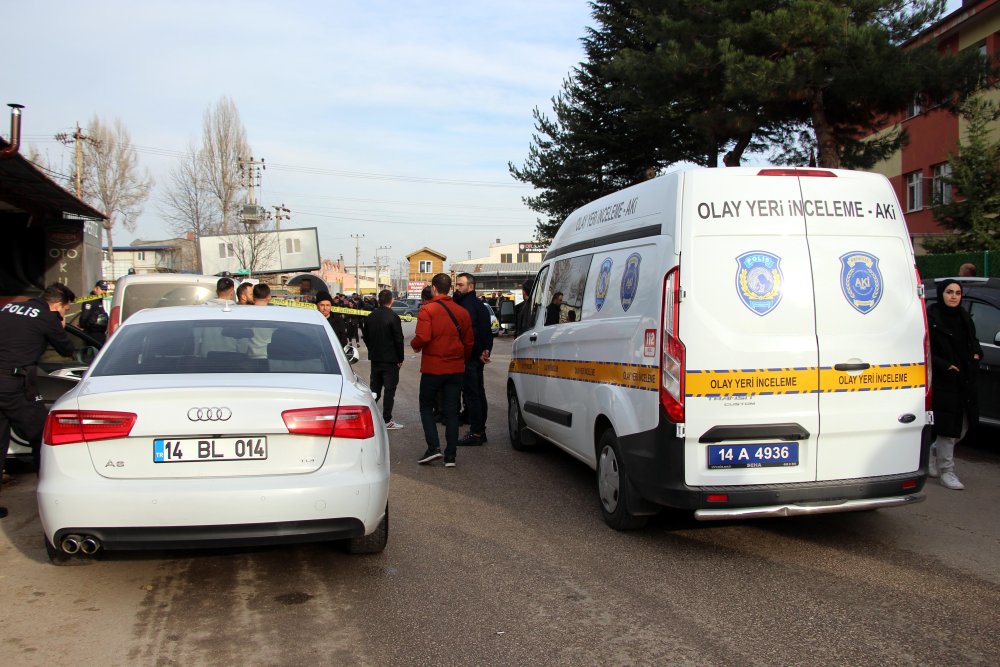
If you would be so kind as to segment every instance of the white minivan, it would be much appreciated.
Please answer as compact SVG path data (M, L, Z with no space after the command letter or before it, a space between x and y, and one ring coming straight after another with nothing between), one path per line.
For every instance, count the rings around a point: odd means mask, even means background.
M729 168L676 171L599 199L570 214L554 238L533 286L530 328L515 340L507 385L509 438L514 449L530 449L540 436L595 469L603 517L615 529L638 528L663 506L690 509L702 520L840 512L902 505L922 501L932 420L927 379L927 338L921 285L901 208L888 181L880 175L831 169Z

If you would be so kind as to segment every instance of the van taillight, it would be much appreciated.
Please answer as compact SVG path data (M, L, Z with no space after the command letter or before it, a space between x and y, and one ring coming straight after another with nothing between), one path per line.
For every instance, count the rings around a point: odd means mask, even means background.
M134 413L88 410L58 410L49 413L44 426L43 443L49 445L62 445L128 437L138 417Z
M828 170L812 169L780 168L761 169L757 175L762 176L784 176L807 177L836 177L836 174Z
M109 319L107 335L109 336L116 330L120 323L121 315L121 306L114 306L112 309Z
M925 411L932 411L932 391L931 387L932 373L932 368L930 362L930 354L929 331L925 301L921 297L921 307L923 318L923 329L924 335L923 339L924 357L925 381ZM922 282L919 270L915 266L917 285L920 286Z
M660 384L660 392L661 402L669 418L675 423L684 423L685 348L678 336L679 332L678 323L680 294L679 285L679 267L675 267L666 274L664 281L662 316Z

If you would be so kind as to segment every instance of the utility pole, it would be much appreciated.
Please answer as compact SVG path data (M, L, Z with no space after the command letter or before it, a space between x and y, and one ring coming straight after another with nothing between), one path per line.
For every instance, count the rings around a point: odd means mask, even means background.
M275 229L280 231L281 223L282 219L290 220L290 209L286 208L284 204L271 206L275 209L274 220L275 218Z
M355 293L360 295L359 269L359 265L360 247L359 249L360 240L366 236L363 234L356 235L352 234L351 238L355 239L356 243L356 251L355 274Z
M375 260L376 266L376 295L379 290L379 282L380 264L380 260L379 251L391 249L391 246L381 246L377 248Z
M88 141L97 146L97 142L91 137L83 134L78 122L77 121L74 134L70 135L66 133L59 133L55 135L55 139L63 143L64 145L75 144L75 175L76 195L78 199L82 199L82 170L83 166L82 141Z

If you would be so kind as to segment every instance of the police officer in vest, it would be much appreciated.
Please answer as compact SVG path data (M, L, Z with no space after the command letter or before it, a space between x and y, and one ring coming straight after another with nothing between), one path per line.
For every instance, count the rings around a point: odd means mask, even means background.
M12 426L30 444L37 455L47 410L37 391L37 363L50 344L63 356L72 356L75 348L64 330L64 317L75 297L74 293L64 285L56 283L46 288L41 296L24 302L9 303L0 307L0 329L4 334L0 339L0 470L6 459ZM7 509L0 506L0 518L7 516Z
M103 345L107 336L108 315L103 306L103 299L109 288L109 283L103 279L96 282L90 295L101 297L95 300L86 302L81 306L80 327Z

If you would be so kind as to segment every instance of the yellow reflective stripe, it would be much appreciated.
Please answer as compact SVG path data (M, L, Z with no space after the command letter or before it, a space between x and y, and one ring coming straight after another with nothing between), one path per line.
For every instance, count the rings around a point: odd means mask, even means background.
M729 370L687 370L685 377L685 396L698 397L745 395L766 395L914 389L925 387L924 363L883 364L857 374L818 367ZM545 377L607 384L646 390L658 390L658 370L656 366L590 361L518 358L510 361L509 372Z
M510 364L509 372L523 374L621 386L629 388L656 391L658 387L657 368L652 366L606 362L567 360L551 360L513 359Z
M799 368L756 369L734 370L687 370L685 377L685 392L687 396L722 396L752 394L790 394L813 393L817 392L817 369L813 367Z
M890 364L875 366L857 374L852 374L830 368L820 368L820 389L824 392L848 392L911 389L925 387L925 368L923 363L910 363L906 364Z

